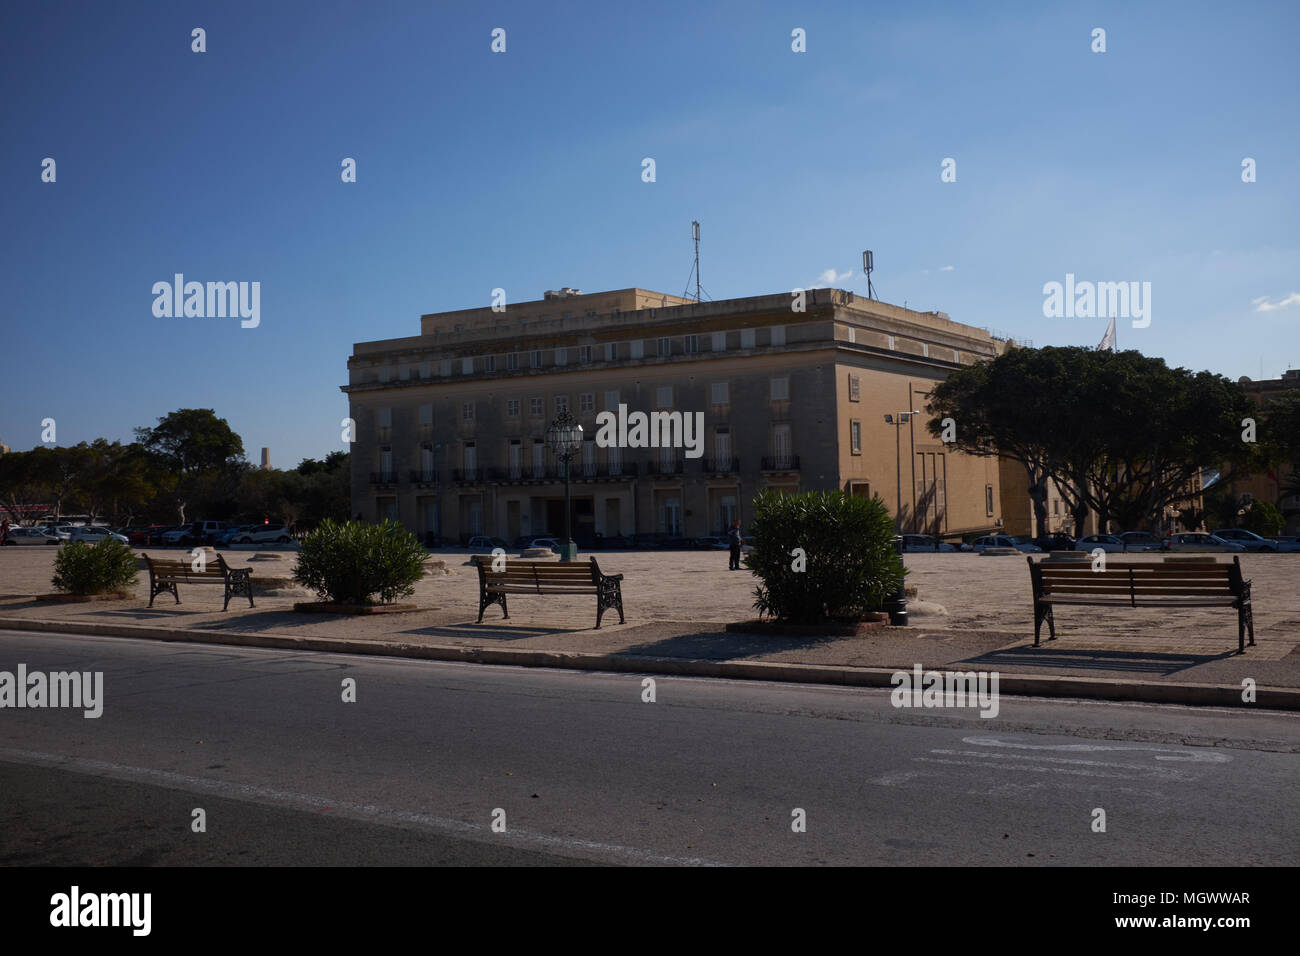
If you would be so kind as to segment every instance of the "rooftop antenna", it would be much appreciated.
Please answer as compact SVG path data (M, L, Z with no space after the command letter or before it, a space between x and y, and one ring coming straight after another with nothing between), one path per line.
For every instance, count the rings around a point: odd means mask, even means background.
M871 274L874 268L873 259L873 254L871 250L867 250L863 252L863 270L867 278L868 288L868 299L875 300L874 290L871 279Z
M692 221L692 231L694 246L694 261L692 272L695 278L696 292L695 299L696 303L702 301L702 294L700 278L699 259L700 229L700 223L697 221ZM690 277L688 274L688 283L683 295L685 296L689 293Z

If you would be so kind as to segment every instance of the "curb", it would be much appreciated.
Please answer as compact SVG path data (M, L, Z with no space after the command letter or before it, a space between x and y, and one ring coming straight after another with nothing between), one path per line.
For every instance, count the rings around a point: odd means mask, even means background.
M0 629L61 633L337 653L346 653L470 663L719 678L864 687L893 688L891 678L899 669L749 661L728 661L630 656L562 651L537 651L365 641L165 628L135 625L0 618ZM1103 678L1000 674L999 692L1013 695L1300 711L1300 689L1257 687L1255 703L1243 703L1240 685L1226 685L1107 680Z

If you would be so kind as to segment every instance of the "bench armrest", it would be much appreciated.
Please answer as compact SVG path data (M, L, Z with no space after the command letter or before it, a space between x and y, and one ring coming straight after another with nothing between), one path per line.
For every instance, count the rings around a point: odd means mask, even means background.
M606 580L619 581L623 580L624 575L621 573L619 574L610 575L608 574L602 574L603 579Z

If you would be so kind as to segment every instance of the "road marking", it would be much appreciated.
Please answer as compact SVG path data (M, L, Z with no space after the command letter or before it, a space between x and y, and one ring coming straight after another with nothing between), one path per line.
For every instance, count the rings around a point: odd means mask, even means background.
M1156 760L1167 760L1206 763L1226 763L1232 760L1231 756L1219 752L1202 748L1177 750L1156 746L1093 744L1034 744L1002 740L996 737L986 737L974 736L963 738L963 742L968 744L1043 751L1087 752L1110 751L1141 751L1157 753Z
M667 856L636 848L573 838L561 838L513 828L503 834L492 833L490 827L449 818L371 805L342 802L320 796L266 787L195 777L170 771L136 767L106 761L0 747L0 761L47 767L131 782L157 785L246 802L276 805L316 813L324 812L372 823L401 824L444 833L452 833L484 843L529 844L548 848L618 856L641 863L671 866L726 866L723 862L694 857Z

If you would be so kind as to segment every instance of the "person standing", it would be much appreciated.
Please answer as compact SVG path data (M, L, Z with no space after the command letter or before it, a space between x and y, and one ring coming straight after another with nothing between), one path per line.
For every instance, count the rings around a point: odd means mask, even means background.
M742 538L740 528L740 520L733 520L731 527L728 530L727 534L729 541L729 549L730 555L729 570L741 570L740 563Z
M6 516L1 523L0 521L0 545L3 545L7 540L10 527L10 521Z

